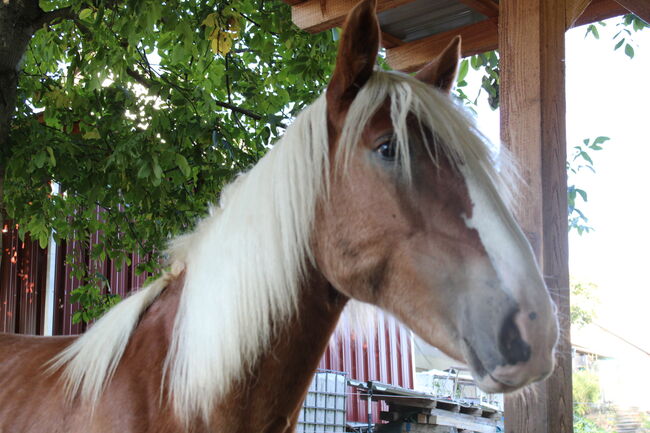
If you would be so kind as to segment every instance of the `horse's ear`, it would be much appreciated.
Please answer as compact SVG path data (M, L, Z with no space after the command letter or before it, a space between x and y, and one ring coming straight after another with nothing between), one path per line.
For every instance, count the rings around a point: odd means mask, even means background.
M375 11L376 5L376 0L362 0L350 12L343 26L337 59L333 75L327 89L327 99L329 116L336 116L346 110L352 102L361 87L367 82L373 71L379 47L379 25Z
M461 55L460 47L461 45L461 36L456 36L448 45L441 54L421 69L416 75L418 79L434 86L445 92L449 93L454 83L457 74L458 66Z

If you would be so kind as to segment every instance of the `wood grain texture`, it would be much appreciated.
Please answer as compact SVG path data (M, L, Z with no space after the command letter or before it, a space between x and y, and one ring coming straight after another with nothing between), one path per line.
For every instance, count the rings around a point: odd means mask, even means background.
M381 45L385 48L392 48L403 45L404 41L388 33L382 31L381 34Z
M463 57L491 50L496 49L498 44L498 28L496 19L489 19L464 27L407 43L395 48L388 49L386 53L386 59L390 66L395 69L410 72L417 70L427 63L442 51L456 35L460 35L462 39L461 48Z
M573 26L578 17L582 15L586 8L588 7L592 0L566 0L565 11L565 26L567 29Z
M591 4L584 11L573 24L573 26L578 26L592 23L628 13L627 10L614 0L592 0Z
M646 0L617 0L617 2L628 10L636 15L647 23L650 23L650 1Z
M474 10L484 15L489 18L493 18L498 16L499 12L499 8L498 3L492 0L458 0L462 3Z
M311 33L315 33L341 25L348 13L358 2L354 0L328 0L323 2L320 0L307 0L297 4L292 7L292 20L298 27ZM390 9L412 2L414 0L377 0L377 13Z
M528 186L523 194L525 205L518 209L518 220L529 237L542 267L552 297L558 306L562 338L558 346L557 366L552 376L543 383L536 385L536 392L514 396L506 395L506 433L572 433L572 403L570 341L569 334L569 303L566 164L564 37L566 21L564 0L500 0L501 102L501 126L502 140L511 150L522 168L522 176Z

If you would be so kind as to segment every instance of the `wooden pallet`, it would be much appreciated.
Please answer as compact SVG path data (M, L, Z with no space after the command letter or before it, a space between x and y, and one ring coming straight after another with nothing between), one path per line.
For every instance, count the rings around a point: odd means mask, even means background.
M496 432L503 414L493 406L472 404L456 401L451 399L434 397L428 394L377 382L352 384L365 391L375 401L383 401L388 404L390 410L380 413L381 419L390 423L379 426L376 431L380 433L458 433L463 432L492 433Z

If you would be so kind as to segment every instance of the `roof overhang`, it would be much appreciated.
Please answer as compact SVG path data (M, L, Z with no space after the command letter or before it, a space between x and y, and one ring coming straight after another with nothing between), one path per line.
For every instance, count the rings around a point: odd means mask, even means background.
M398 70L411 71L416 70L443 49L452 37L460 34L463 40L462 47L462 56L469 56L498 48L499 18L499 3L494 0L377 0L377 8L382 34L382 44L386 49L386 58L391 67ZM633 12L646 21L650 21L650 2L644 0L566 0L566 28L582 25ZM357 2L353 0L283 0L292 6L292 20L299 27L308 32L315 33L341 25L347 14Z

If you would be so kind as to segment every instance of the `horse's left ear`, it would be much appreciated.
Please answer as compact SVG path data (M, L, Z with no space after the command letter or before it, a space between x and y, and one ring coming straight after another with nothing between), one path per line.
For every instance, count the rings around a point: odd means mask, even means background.
M422 81L432 85L447 93L451 91L457 74L458 66L461 54L460 48L461 44L461 36L456 36L443 51L441 54L425 66L416 74L416 78Z
M373 71L379 47L379 23L375 12L376 0L361 0L350 12L343 27L336 64L332 78L327 89L328 114L335 117L347 109L360 89L370 77Z

